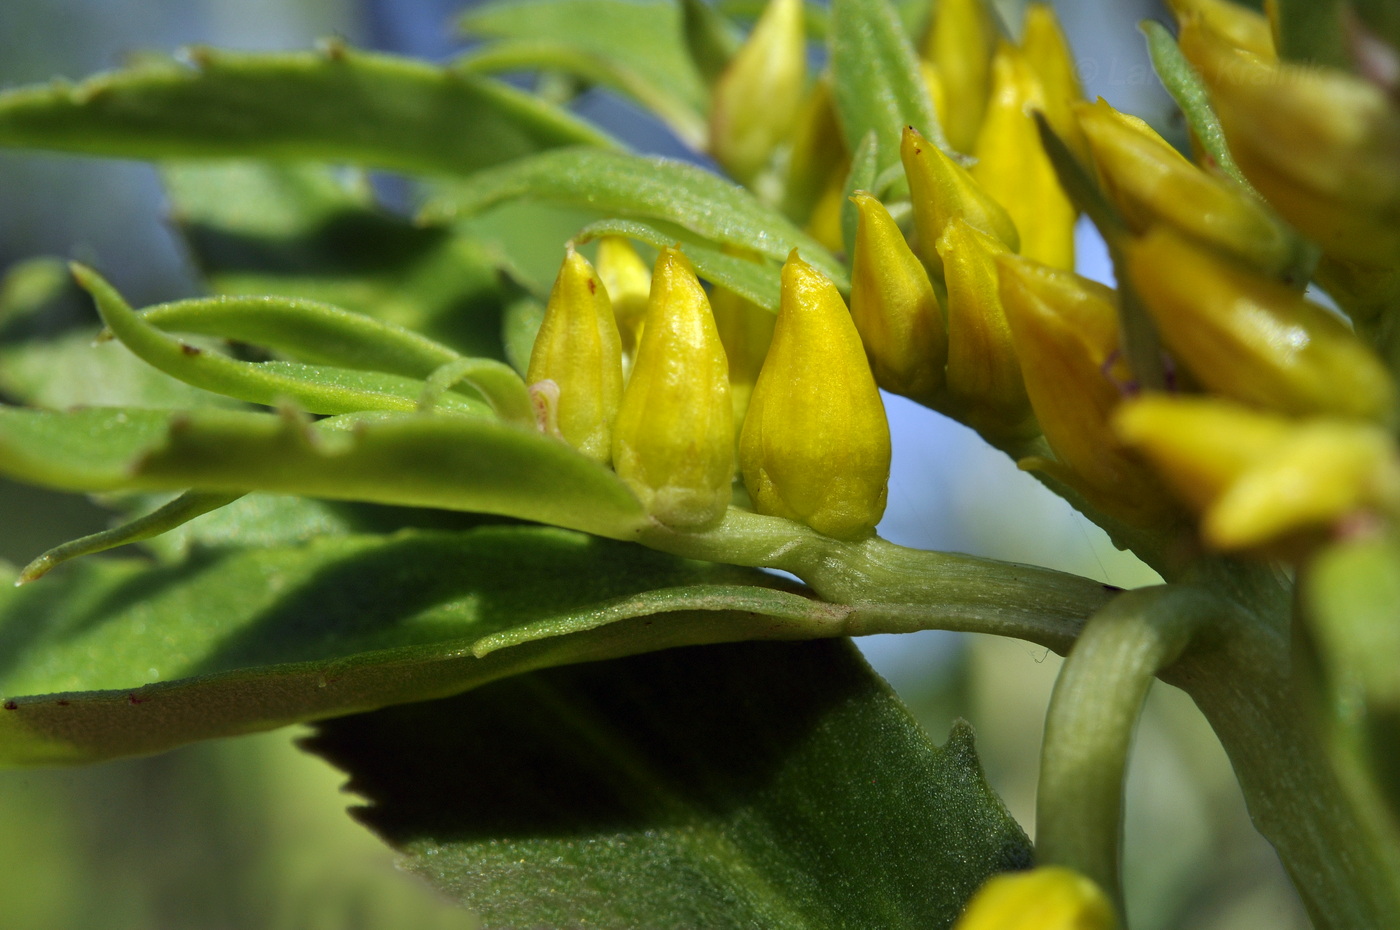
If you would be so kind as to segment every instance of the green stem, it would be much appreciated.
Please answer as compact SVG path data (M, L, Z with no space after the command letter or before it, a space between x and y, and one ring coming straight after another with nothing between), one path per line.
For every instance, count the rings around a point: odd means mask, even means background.
M1113 899L1122 915L1124 911L1120 872L1125 774L1132 735L1148 692L1158 673L1176 661L1205 622L1233 609L1228 604L1197 589L1176 586L1133 590L1112 601L1088 621L1060 673L1048 709L1037 799L1036 845L1039 863L1071 867L1097 882Z
M1275 603L1267 612L1229 614L1161 677L1190 693L1218 736L1231 761L1256 827L1275 847L1319 930L1364 930L1400 926L1400 890L1388 873L1384 851L1376 848L1374 835L1366 826L1366 813L1353 806L1330 765L1322 739L1311 725L1292 670L1294 659L1288 605Z
M916 631L930 628L988 633L1028 640L1064 655L1072 645L1085 619L1118 594L1120 590L1082 577L1043 568L955 554L908 549L875 537L855 542L832 539L793 522L732 508L718 527L699 533L681 532L655 525L643 533L640 542L657 549L692 558L788 571L802 579L824 600L853 608L845 627L849 635Z

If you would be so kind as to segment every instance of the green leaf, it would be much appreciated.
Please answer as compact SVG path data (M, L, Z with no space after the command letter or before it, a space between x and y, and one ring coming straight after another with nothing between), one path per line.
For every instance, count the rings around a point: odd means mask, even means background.
M500 41L457 59L455 69L463 73L492 74L520 71L560 72L615 90L632 99L665 122L685 145L698 149L704 147L707 137L706 122L694 106L676 97L646 76L627 69L615 59L600 57L572 46L568 43L543 40Z
M646 221L655 220L672 223L713 244L734 246L782 262L793 248L799 248L803 257L844 289L849 287L848 273L819 243L796 228L789 220L758 202L747 190L696 166L674 161L599 150L574 148L533 156L479 174L444 191L424 209L424 217L435 221L471 215L510 200L528 198L589 208L607 215Z
M479 5L466 13L458 23L467 34L500 39L458 61L457 68L476 72L544 68L559 70L608 86L628 95L668 122L687 145L703 147L708 94L695 68L691 66L682 35L681 12L677 4L663 0L530 0Z
M462 381L487 401L500 417L528 424L535 422L525 383L508 365L491 359L462 357L450 348L411 331L317 302L273 297L226 297L181 301L153 306L140 313L141 322L160 329L197 333L262 345L309 363L324 363L350 369L382 372L421 380L419 399L437 403L442 392Z
M195 550L230 549L298 545L324 537L374 533L393 533L403 529L461 530L498 521L502 518L468 513L256 493L250 493L225 506L142 542L142 549L166 563L178 562ZM169 494L131 493L108 496L108 502L129 518L137 519L171 500Z
M115 527L66 542L47 551L27 564L15 580L16 585L33 582L63 563L73 559L156 537L181 526L198 517L238 500L243 495L239 493L208 493L191 491L183 494L153 511Z
M161 332L132 310L114 288L92 270L76 264L72 268L79 283L93 295L104 322L129 349L151 365L194 386L242 400L272 406L287 400L314 414L337 414L373 410L411 411L419 408L427 383L419 380L375 372L274 361L246 362L194 346ZM444 406L460 414L479 415L491 412L487 405L458 395L441 395L435 399Z
M407 531L391 536L324 537L305 545L196 554L178 566L153 567L145 561L110 559L74 563L40 582L0 592L0 765L73 763L162 750L193 740L232 735L402 702L447 696L519 671L679 645L745 638L828 635L847 612L781 589L786 583L750 570L685 561L637 547L549 528L497 526L456 533Z
M491 38L557 42L612 61L684 100L698 111L704 107L708 97L700 77L689 63L682 34L682 15L678 5L668 0L509 0L476 6L463 15L458 23L465 33Z
M845 640L807 643L752 643L685 649L520 676L457 698L322 723L306 745L349 773L351 789L369 801L355 815L406 855L406 865L483 917L487 927L724 928L917 928L950 927L973 891L993 872L1030 866L1030 844L982 779L967 725L958 725L945 747L937 749Z
M25 404L53 407L124 405L159 408L186 408L199 405L236 406L235 402L189 386L147 365L118 343L94 344L95 330L87 326L74 330L71 322L91 317L91 299L77 287L64 261L42 258L16 264L0 282L0 395Z
M602 220L584 227L574 239L578 242L587 242L602 236L623 236L645 242L657 248L679 244L701 278L729 289L771 312L777 313L780 297L780 268L766 261L752 261L725 253L686 231L667 223L646 223L629 220Z
M239 157L347 162L412 172L464 174L549 147L580 144L610 146L615 143L585 123L529 95L499 83L417 61L353 50L334 42L319 52L251 53L193 49L190 65L165 60L96 76L76 85L61 83L17 89L0 95L0 145L132 158Z
M79 406L122 406L169 409L186 409L198 406L238 407L241 403L188 385L143 362L120 343L113 341L95 344L96 331L90 329L50 338L0 344L0 391L25 404L62 409Z
M502 304L513 296L482 246L450 229L418 226L378 208L364 178L315 165L242 162L180 163L163 165L162 175L173 206L173 219L210 288L216 293L315 299L429 336L464 354L501 358L500 317Z
M385 504L497 514L573 528L616 538L631 538L647 520L640 502L613 472L557 440L510 423L452 415L384 414L324 420L314 426L285 415L203 409L176 413L130 409L92 409L61 412L0 407L0 474L41 486L74 491L145 490L263 491Z
M708 0L682 0L682 34L691 60L707 85L713 85L722 74L742 44L742 37L735 25Z
M911 125L941 149L949 148L918 67L916 54L895 11L886 0L832 0L830 47L833 99L849 150L855 153L868 132L875 132L879 147L877 172L898 162L900 138L903 127Z
M0 335L6 334L10 323L36 315L49 306L62 300L72 283L64 262L55 258L39 257L17 263L6 271L0 282Z

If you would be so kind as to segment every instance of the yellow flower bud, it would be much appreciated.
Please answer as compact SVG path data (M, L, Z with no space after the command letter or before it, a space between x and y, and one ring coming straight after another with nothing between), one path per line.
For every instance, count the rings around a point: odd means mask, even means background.
M947 354L947 337L943 319L932 284L924 267L909 247L894 220L877 199L860 190L851 198L859 213L852 268L851 313L878 385L889 391L927 402L942 390Z
M1277 60L1272 29L1269 20L1258 12L1231 0L1167 0L1167 4L1179 23L1183 25L1189 20L1196 19L1205 27L1237 49L1251 53L1267 61Z
M782 270L782 297L772 342L750 404L741 435L740 460L745 483L757 511L800 521L829 536L848 539L868 537L884 512L891 457L890 435L882 403L854 325L838 291L830 281L798 257L795 249Z
M1003 42L993 60L993 88L974 152L977 160L970 172L984 190L1007 210L1020 235L1020 254L1055 267L1073 268L1076 209L1059 183L1058 175L1043 148L1031 110L1046 111L1046 96L1043 88L1021 52Z
M751 396L772 339L776 319L773 313L725 288L716 286L710 297L715 322L728 360L730 389L734 412L735 443L746 414Z
M1079 491L1092 504L1108 514L1138 526L1154 525L1168 514L1161 485L1115 435L1109 418L1131 384L1131 373L1121 359L1116 297L1111 289L1073 274L1006 253L996 256L1001 296L1032 408L1057 460L1025 459L1020 466L1046 472Z
M1319 245L1326 254L1363 266L1386 267L1400 263L1400 111L1381 89L1364 80L1333 69L1270 62L1231 46L1196 19L1184 22L1180 38L1181 50L1203 75L1240 168L1282 216Z
M946 91L946 109L937 111L951 145L958 151L971 153L985 110L990 80L990 61L997 38L997 27L984 0L938 0L921 51L922 56L937 67Z
M997 875L988 880L976 893L955 925L953 930L1114 930L1116 923L1113 907L1104 893L1089 879L1069 869L1058 867L1040 867L1029 871Z
M621 341L609 297L593 268L584 257L569 247L549 298L544 317L532 351L526 379L532 388L551 381L557 394L552 418L564 440L590 457L605 463L610 458L612 425L618 409L623 387Z
M650 290L651 272L628 240L617 236L605 236L598 239L597 273L611 301L622 341L623 353L629 357L634 355L642 327Z
M613 430L613 465L658 522L684 528L702 527L719 521L729 505L734 467L733 411L729 390L728 362L704 291L686 258L676 249L666 247L657 258L644 331Z
M939 273L943 264L934 245L952 218L961 216L972 226L996 237L1012 252L1020 248L1020 240L1016 225L1007 211L982 188L965 169L927 140L912 127L905 127L901 144L901 159L909 183L918 241L918 254L934 273Z
M1008 252L1001 243L958 217L949 223L936 245L943 261L947 286L948 350L946 384L949 412L990 439L1001 440L1034 435L1035 425L1007 320L1002 307L996 258Z
M1299 421L1259 412L1214 398L1157 396L1127 401L1114 419L1119 436L1149 459L1169 486L1202 516L1201 533L1207 544L1223 550L1252 549L1286 553L1297 536L1323 532L1360 511L1379 510L1394 515L1400 507L1400 463L1393 440L1381 428L1356 422L1322 419Z
M1395 413L1395 389L1387 372L1375 355L1337 318L1288 287L1260 277L1210 253L1161 227L1125 247L1129 274L1158 327L1164 344L1199 382L1215 392L1251 405L1292 414L1318 414L1392 421Z
M770 0L754 29L715 85L710 116L710 148L717 161L738 180L749 183L766 165L776 145L788 136L802 98L806 69L803 0Z
M1076 107L1077 117L1089 141L1103 186L1134 232L1143 232L1156 223L1165 223L1188 236L1225 251L1271 275L1280 275L1298 263L1298 239L1266 208L1239 188L1212 176L1194 165L1138 118L1117 111L1101 99L1096 104Z
M1027 63L1040 82L1044 93L1044 114L1054 130L1083 162L1089 161L1088 147L1072 109L1085 99L1071 51L1052 6L1042 2L1034 2L1027 7L1021 48Z

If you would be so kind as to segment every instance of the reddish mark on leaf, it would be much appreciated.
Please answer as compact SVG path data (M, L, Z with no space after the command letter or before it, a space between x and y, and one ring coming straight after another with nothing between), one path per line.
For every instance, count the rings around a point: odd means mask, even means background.
M4 701L3 708L5 710L15 710L19 707L16 702L12 700Z
M57 706L69 706L71 702L66 699L59 699L55 702Z
M139 697L134 693L128 693L128 702L132 705L137 705L145 703L146 699Z
M198 356L203 354L203 350L195 346L182 342L180 344L181 352L187 356Z
M587 281L590 294L596 294L596 283L594 279L590 278Z

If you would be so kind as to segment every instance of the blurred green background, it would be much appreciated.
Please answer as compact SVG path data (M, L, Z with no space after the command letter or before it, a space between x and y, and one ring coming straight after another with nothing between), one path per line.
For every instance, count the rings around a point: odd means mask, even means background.
M473 921L394 868L390 852L346 817L337 773L293 747L296 732L284 731L84 769L0 772L0 921L5 930L193 928L469 928ZM1183 927L1218 930L1308 926L1271 850L1251 827L1223 754L1190 700L1172 688L1154 688L1137 741L1129 785L1126 872L1131 915L1138 930ZM118 67L129 54L199 43L247 49L297 48L334 34L357 44L440 59L454 52L450 18L460 4L445 0L5 0L0 5L0 88ZM1153 583L1155 576L969 432L899 398L888 398L897 454L883 534L897 542L1052 566L1127 587ZM188 295L198 287L165 223L155 173L147 165L0 152L0 267L40 254L78 257L96 264L138 305ZM1028 830L1033 827L1036 772L1043 714L1060 660L1027 643L931 633L866 639L866 652L940 742L959 715L974 723L989 779ZM1065 0L1058 5L1090 93L1148 119L1170 135L1182 132L1142 55L1136 21L1163 13L1152 1ZM105 525L105 512L81 499L0 483L0 558L21 564L53 544ZM584 107L643 149L677 153L674 143L624 103L591 93ZM1084 273L1107 277L1102 247L1087 229L1080 242Z

